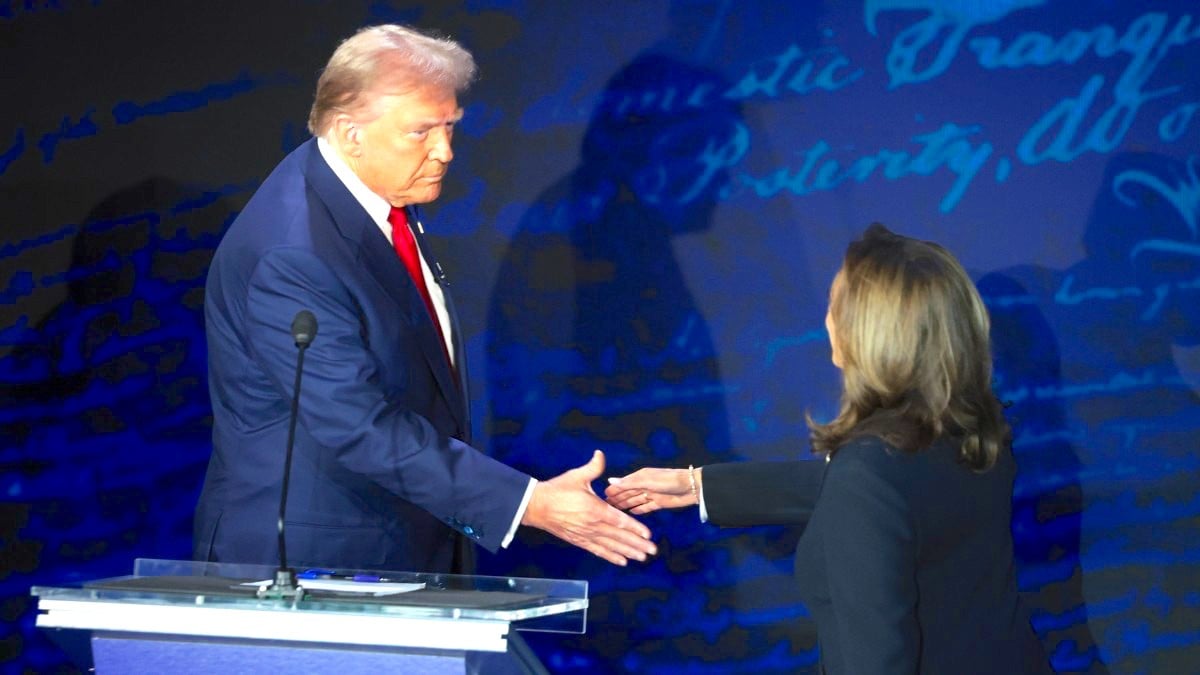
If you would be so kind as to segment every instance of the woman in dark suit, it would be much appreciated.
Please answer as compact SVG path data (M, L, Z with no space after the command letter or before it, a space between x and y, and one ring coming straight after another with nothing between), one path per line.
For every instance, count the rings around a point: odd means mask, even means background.
M684 469L647 468L609 482L608 501L638 514L698 504L703 518L723 526L807 523L794 560L801 594L817 622L823 672L833 675L913 673L1007 675L1051 672L1042 647L1032 631L1016 589L1009 522L1015 468L1000 404L992 392L988 314L974 285L954 257L939 245L899 236L876 224L850 246L832 285L826 322L835 363L842 371L843 389L839 414L828 425L810 422L812 447L825 461L745 462Z

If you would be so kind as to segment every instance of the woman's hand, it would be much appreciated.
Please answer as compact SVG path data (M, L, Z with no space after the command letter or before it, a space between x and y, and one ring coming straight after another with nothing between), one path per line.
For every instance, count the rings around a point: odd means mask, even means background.
M610 484L605 491L606 500L615 507L640 515L663 509L674 509L698 504L699 491L702 485L702 468L686 469L644 468L623 477L608 478Z

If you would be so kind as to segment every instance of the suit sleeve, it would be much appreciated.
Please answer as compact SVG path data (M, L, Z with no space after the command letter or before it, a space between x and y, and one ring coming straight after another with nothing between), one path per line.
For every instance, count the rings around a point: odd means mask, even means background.
M900 491L882 476L881 466L848 447L831 460L822 493L822 537L831 602L837 624L828 628L836 631L836 643L840 645L847 672L865 675L915 673L918 667L920 636L916 613L916 534L911 522L906 502Z
M338 464L354 474L366 476L386 490L422 508L494 552L499 547L515 516L530 477L494 460L458 440L439 433L419 412L399 407L382 388L375 357L365 341L361 315L355 301L327 265L310 251L294 248L273 249L259 261L248 285L245 323L248 337L247 349L278 387L280 395L290 402L297 354L290 332L291 320L299 309L310 309L318 319L318 331L306 354L298 425L318 444L335 452Z
M734 527L781 524L786 525L806 523L811 515L820 491L822 477L826 466L825 461L815 460L756 461L714 464L703 467L704 504L710 522L723 527Z

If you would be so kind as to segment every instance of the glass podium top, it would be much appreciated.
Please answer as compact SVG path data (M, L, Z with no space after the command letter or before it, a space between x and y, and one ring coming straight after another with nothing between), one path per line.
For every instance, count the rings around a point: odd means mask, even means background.
M43 601L63 601L165 606L194 606L274 612L303 613L313 616L346 614L514 623L514 629L580 633L586 630L587 582L582 581L367 570L325 569L296 570L299 584L305 591L301 599L262 597L258 588L273 581L276 568L272 566L149 559L138 559L132 575L85 582L79 587L32 587L31 593Z

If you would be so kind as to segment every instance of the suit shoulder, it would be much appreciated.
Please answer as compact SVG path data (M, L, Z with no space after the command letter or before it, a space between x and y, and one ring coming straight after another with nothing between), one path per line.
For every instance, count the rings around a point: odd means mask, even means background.
M883 440L873 436L860 436L840 447L830 460L826 478L827 482L872 480L872 476L886 480L895 473L896 455L899 451L890 447Z
M870 435L863 435L854 438L839 448L835 454L835 460L840 459L844 462L872 466L885 466L901 459L909 454L895 448L878 436Z
M843 525L861 525L861 518L867 518L877 527L886 522L897 528L897 532L911 530L914 526L911 520L910 510L915 498L914 489L918 482L913 476L912 463L898 450L892 448L879 437L861 436L842 446L831 458L823 481L820 498L832 511L845 511L837 517Z
M927 451L909 452L896 448L877 436L864 435L855 438L840 448L831 460L827 480L838 482L868 482L879 486L888 485L897 492L907 494L917 485L926 481L929 473Z

